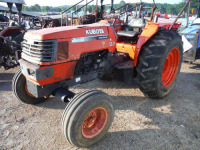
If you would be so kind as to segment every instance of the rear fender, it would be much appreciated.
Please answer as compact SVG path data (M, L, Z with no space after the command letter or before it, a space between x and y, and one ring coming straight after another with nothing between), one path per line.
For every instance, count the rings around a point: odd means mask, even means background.
M143 30L140 36L139 37L139 41L138 39L135 55L134 62L134 66L137 66L138 56L143 45L157 32L159 28L159 24L157 23L148 23Z

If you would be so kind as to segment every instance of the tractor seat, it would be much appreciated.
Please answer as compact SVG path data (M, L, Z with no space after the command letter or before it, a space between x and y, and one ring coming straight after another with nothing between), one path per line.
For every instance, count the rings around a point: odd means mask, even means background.
M129 27L138 28L144 28L146 24L145 23L145 19L143 18L135 18L131 19L131 20L128 24Z
M135 18L131 19L131 20L128 24L127 26L129 27L136 28L140 28L140 29L145 27L145 22L144 18ZM138 33L139 35L139 32L133 31L125 31L121 30L123 31L119 31L118 30L117 35L122 36L129 37L133 37L137 35Z
M129 37L133 37L138 34L139 34L139 32L133 31L126 31L120 30L122 31L119 31L118 30L117 35L122 36Z

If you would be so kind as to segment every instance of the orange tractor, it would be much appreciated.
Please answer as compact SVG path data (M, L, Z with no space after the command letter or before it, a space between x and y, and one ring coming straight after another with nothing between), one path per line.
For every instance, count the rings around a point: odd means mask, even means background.
M15 74L12 84L13 91L18 99L23 102L29 104L36 104L46 101L50 95L56 96L61 98L61 100L68 103L64 111L62 118L62 125L64 134L69 143L78 147L87 147L97 142L105 135L112 123L114 116L114 110L111 97L103 92L98 90L91 90L76 94L70 91L68 87L78 84L82 84L99 78L103 80L115 79L127 83L132 84L133 81L137 81L139 87L146 97L154 99L160 99L168 95L172 89L178 77L182 61L183 53L183 45L182 40L179 34L172 30L167 30L162 28L159 23L153 22L145 23L145 18L134 18L128 23L117 19L110 23L105 20L95 24L74 26L69 26L40 30L26 33L24 37L22 55L22 59L19 61L21 69Z

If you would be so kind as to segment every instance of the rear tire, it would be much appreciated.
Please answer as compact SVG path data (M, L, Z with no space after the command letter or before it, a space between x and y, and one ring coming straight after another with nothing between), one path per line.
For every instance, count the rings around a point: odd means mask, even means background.
M41 103L47 100L48 99L43 97L41 98L37 98L32 95L28 91L26 85L26 79L24 75L22 74L21 69L17 71L13 78L12 83L12 89L15 95L18 99L24 103L29 104L36 104Z
M183 46L181 37L177 32L168 30L160 30L143 46L140 53L138 57L138 64L136 68L137 72L137 77L139 85L140 90L144 93L144 95L150 98L157 99L163 98L163 97L167 96L174 86L175 83L179 74L182 62L183 56Z
M91 90L93 91L88 91L78 94L70 101L66 107L62 117L62 121L63 131L65 136L69 143L75 146L80 147L87 147L95 143L101 139L107 132L110 127L114 117L114 111L112 103L111 104L112 99L106 94L101 91L95 90Z

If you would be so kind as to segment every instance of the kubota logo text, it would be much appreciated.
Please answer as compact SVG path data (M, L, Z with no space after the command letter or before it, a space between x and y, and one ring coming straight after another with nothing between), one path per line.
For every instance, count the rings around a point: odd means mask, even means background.
M102 29L93 29L89 30L86 30L86 35L91 35L100 34L104 34L104 30Z

